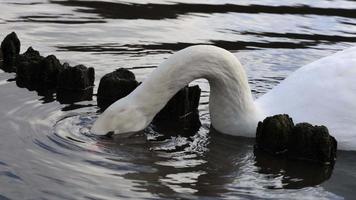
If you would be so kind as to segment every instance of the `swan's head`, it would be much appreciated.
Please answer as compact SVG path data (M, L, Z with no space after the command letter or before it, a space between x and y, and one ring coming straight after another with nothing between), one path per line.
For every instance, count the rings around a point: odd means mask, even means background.
M141 111L134 106L129 104L124 101L119 100L106 109L105 112L100 115L93 125L91 130L94 134L99 135L105 135L109 133L120 134L135 132L143 130L148 125L148 121Z

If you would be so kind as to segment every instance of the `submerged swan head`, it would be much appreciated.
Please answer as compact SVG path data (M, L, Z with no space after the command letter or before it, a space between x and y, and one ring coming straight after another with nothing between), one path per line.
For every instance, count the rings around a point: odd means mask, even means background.
M97 135L105 135L111 132L115 134L119 134L135 132L142 130L150 123L146 119L142 114L142 112L135 107L135 105L126 102L126 99L122 99L122 101L118 101L106 109L104 113L101 114L92 127L91 131Z
M154 117L179 90L192 81L199 78L203 78L209 81L211 91L209 107L212 124L216 130L227 134L247 136L253 136L259 119L257 108L255 107L245 71L235 56L226 50L214 46L204 45L197 45L182 50L174 54L161 64L130 94L126 97L117 101L104 112L94 124L92 130L95 134L102 135L112 131L116 134L138 131L142 130L151 122Z

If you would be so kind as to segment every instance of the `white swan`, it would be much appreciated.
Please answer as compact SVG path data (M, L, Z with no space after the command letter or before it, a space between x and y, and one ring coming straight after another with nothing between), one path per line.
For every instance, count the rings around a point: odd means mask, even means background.
M254 137L258 121L262 120L267 116L284 113L289 114L295 122L307 122L320 125L326 125L332 135L336 137L339 149L348 150L356 150L356 47L351 48L316 61L299 69L266 94L254 101L250 89L245 72L237 58L229 52L217 47L205 45L199 45L184 49L174 54L151 73L141 85L129 95L111 105L97 120L91 129L95 134L102 135L112 131L116 134L139 131L144 129L177 91L195 79L204 78L208 80L211 88L209 106L212 126L217 130L225 134Z

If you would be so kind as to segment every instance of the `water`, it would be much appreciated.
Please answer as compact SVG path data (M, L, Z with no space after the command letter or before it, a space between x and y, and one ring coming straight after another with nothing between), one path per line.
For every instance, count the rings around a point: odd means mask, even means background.
M163 139L157 139L160 134L149 127L144 133L137 133L134 137L118 140L99 139L91 136L89 130L97 115L96 100L81 102L74 105L62 105L55 101L38 96L36 92L17 87L13 79L16 75L0 72L0 199L156 199L160 198L195 199L344 199L352 199L356 194L356 153L338 151L338 159L333 169L294 161L285 161L253 151L253 139L226 136L209 130L209 119L207 107L209 88L205 80L196 81L204 91L200 107L200 115L203 125L193 138L176 136ZM155 67L175 51L194 44L213 44L228 49L238 57L246 68L253 93L256 98L269 90L298 68L311 61L356 44L356 3L350 0L282 1L265 0L261 1L205 0L153 1L141 0L126 2L114 0L109 1L90 1L0 0L0 39L12 31L16 31L22 43L22 52L31 45L43 55L55 54L62 62L68 62L72 65L82 64L96 68L96 86L103 75L119 67L125 67L133 70L139 80L143 80Z

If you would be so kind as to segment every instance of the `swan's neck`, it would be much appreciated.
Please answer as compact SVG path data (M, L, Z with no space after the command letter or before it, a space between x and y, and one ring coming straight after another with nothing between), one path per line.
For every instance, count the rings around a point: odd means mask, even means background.
M212 126L219 131L227 134L247 136L254 136L259 116L257 109L254 104L245 72L237 58L227 51L220 48L209 46L194 46L181 51L173 55L156 69L149 76L134 92L130 94L131 102L135 102L137 107L142 111L149 121L164 107L171 97L187 84L196 79L200 78L204 78L208 80L211 88L209 106Z

